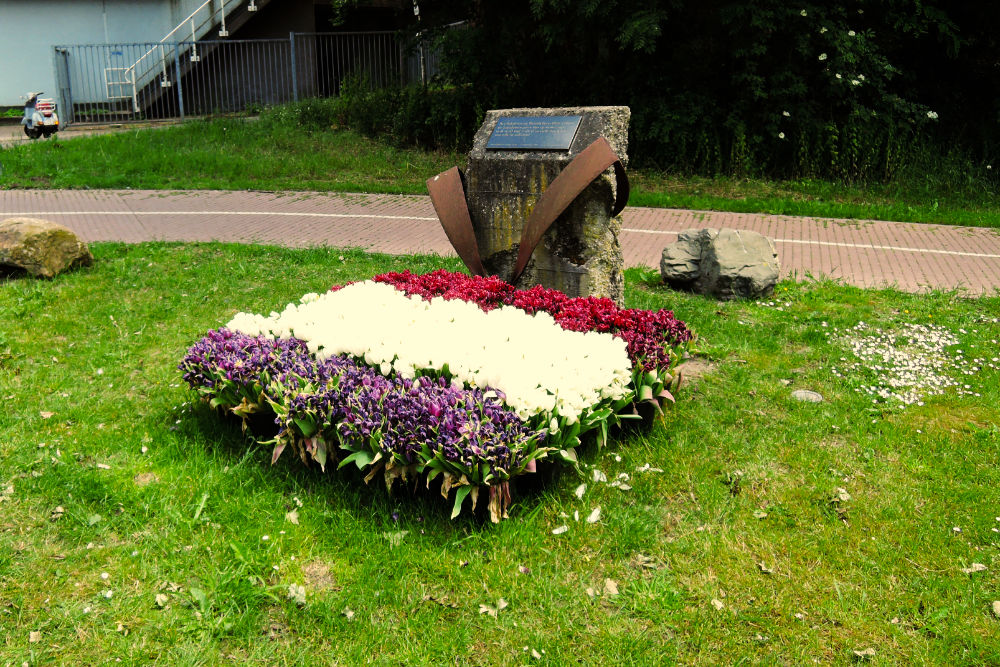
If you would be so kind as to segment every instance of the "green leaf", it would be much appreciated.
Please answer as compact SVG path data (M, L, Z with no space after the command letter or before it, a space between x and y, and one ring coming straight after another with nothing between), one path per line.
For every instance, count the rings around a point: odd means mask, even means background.
M575 465L578 464L578 458L575 449L571 448L559 450L558 454L563 461L571 463Z
M305 439L306 438L311 438L318 431L317 426L314 422L296 418L292 419Z
M321 471L325 472L325 465L328 458L327 443L321 438L315 438L316 447L312 457L321 465Z
M464 500L472 490L471 486L466 485L458 488L456 492L456 498L451 515L451 519L456 518L460 513L462 504Z
M373 459L371 452L364 450L359 450L344 458L338 465L338 469L342 468L353 461L360 471L371 463Z

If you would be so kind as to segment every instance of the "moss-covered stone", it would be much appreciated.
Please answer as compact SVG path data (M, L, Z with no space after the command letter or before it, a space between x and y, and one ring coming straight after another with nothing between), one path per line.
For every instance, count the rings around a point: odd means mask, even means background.
M86 244L79 239L76 234L66 227L46 220L22 217L7 218L0 223L0 265L22 269L33 276L51 278L64 271L77 266L86 266L93 263L93 257Z

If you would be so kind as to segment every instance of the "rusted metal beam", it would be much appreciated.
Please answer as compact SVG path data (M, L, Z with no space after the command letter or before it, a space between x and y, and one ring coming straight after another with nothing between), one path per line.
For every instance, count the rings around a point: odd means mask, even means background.
M584 190L607 169L614 164L617 182L617 192L611 215L616 215L623 209L628 198L629 189L628 180L620 160L604 137L600 137L575 157L552 182L536 203L523 229L514 273L509 282L514 283L524 271L534 250L550 226L576 198Z
M468 207L460 170L456 166L426 181L426 185L435 210L449 240L461 259L474 275L486 276L486 272L482 262Z

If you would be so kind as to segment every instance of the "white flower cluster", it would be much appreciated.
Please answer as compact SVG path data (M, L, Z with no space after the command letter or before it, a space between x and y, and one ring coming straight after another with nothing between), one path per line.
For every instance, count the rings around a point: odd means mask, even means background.
M499 388L506 396L506 403L524 419L539 414L555 413L573 423L588 409L605 399L619 400L630 392L631 367L625 342L607 333L564 331L547 312L531 315L510 306L484 312L477 305L463 301L409 297L389 285L367 281L318 296L308 293L299 304L290 304L280 313L272 312L269 317L239 312L226 326L249 335L266 334L303 339L319 360L346 353L387 374L394 371L404 377L413 377L417 371L447 369L453 377L467 386Z
M832 375L841 378L853 378L860 372L877 373L876 383L861 385L855 391L871 396L873 402L896 401L904 405L923 405L925 396L943 394L946 389L954 387L959 394L979 396L969 384L962 384L956 379L957 375L973 375L984 367L996 368L997 359L976 358L968 359L962 349L948 350L960 344L958 337L943 327L932 325L906 324L897 332L868 333L872 330L865 322L861 323L842 333L836 329L827 334L848 348L859 361L852 362L841 357L842 366L831 368Z

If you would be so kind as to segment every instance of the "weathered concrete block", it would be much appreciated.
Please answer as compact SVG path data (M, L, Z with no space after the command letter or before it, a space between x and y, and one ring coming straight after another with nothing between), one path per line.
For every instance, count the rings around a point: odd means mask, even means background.
M45 220L23 217L7 218L0 223L0 265L22 269L34 276L49 278L76 266L92 264L93 258L87 246L67 227Z
M623 163L627 163L627 136L630 113L628 107L577 107L553 109L513 109L489 111L474 140L466 171L466 192L471 219L484 265L488 272L509 280L515 267L522 230L539 197L570 161L599 137L604 136ZM617 184L613 169L608 169L579 196L552 225L535 250L524 272L516 284L521 288L538 284L560 290L571 296L593 295L610 298L621 306L624 292L623 261L620 243L621 219L610 215L615 197ZM499 119L505 116L553 116L558 115L581 115L581 123L568 151L487 150L486 145Z
M771 294L778 279L780 267L776 249L772 240L756 232L730 229L716 229L706 228L685 230L679 233L677 242L664 248L660 262L661 278L671 287L688 290L701 294L709 294L721 299L758 298Z

